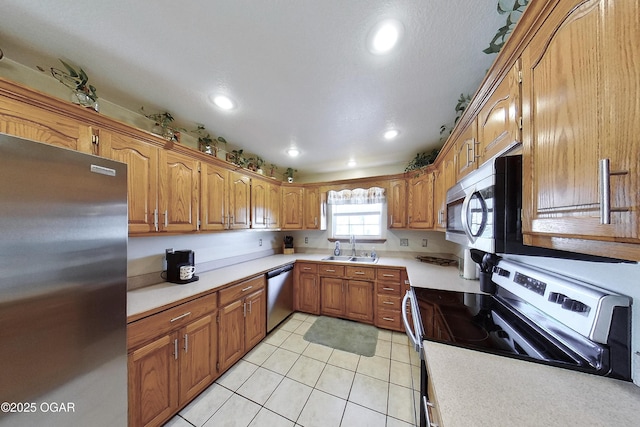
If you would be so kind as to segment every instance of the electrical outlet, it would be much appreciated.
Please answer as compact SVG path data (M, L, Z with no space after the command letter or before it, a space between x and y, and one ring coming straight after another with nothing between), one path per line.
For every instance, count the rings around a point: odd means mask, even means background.
M409 246L409 242L407 238L401 238L400 241L400 246Z
M304 239L304 243L307 244L308 244L308 237L305 237Z
M259 246L262 246L262 239L259 239Z
M422 247L427 247L428 239L422 239Z

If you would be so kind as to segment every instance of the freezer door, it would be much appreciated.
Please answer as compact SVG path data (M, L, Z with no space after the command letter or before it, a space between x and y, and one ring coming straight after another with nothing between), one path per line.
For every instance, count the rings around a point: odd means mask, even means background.
M126 165L86 154L21 139L0 135L0 319L0 401L24 405L0 412L0 425L23 426L43 425L52 426L89 425L96 426L124 426L127 422L126 305L127 225ZM31 405L25 410L24 403Z

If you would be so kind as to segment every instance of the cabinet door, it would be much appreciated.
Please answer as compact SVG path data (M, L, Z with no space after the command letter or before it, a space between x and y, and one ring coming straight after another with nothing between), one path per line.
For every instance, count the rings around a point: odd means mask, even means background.
M322 277L321 279L321 313L333 316L343 316L345 312L345 305L344 282L342 278Z
M70 149L91 153L91 133L89 127L69 118L45 110L0 96L0 132L19 137L53 145Z
M129 233L145 233L158 231L158 165L159 152L156 147L128 136L112 132L100 131L100 155L107 158L128 164L127 186L128 190L128 211Z
M258 179L253 179L251 189L251 228L267 228L268 216L267 212L268 208L268 199L269 193L268 188L268 184Z
M406 195L407 191L407 181L403 179L399 179L395 180L391 180L389 184L389 192L387 197L388 205L388 228L393 229L399 229L406 228L407 214L407 199Z
M522 56L523 80L523 160L524 164L523 229L525 243L548 247L638 260L638 247L627 243L638 243L638 133L640 129L640 113L636 94L640 84L638 80L638 63L640 30L637 25L638 3L630 1L612 2L592 0L581 2L562 2L534 37ZM607 194L611 202L610 224L606 224L608 215L601 213ZM600 175L610 182L609 188L600 191ZM611 176L600 166L603 159L609 160ZM608 241L608 244L595 244L594 240Z
M180 330L179 339L181 344L180 355L180 404L188 402L213 382L217 375L217 332L216 313L210 313Z
M320 297L318 287L319 278L317 274L311 273L301 273L299 276L299 282L297 285L298 290L297 295L297 310L316 315L320 313Z
M303 229L303 187L296 187L284 185L282 187L282 229Z
M179 390L178 375L178 355L176 351L178 347L177 334L169 334L161 337L134 351L128 356L129 394L129 426L160 426L177 410L179 404L178 397Z
M248 229L251 225L250 213L251 191L251 179L247 176L237 172L231 172L230 189L229 193L230 199L230 229Z
M374 306L373 302L374 290L374 283L372 282L353 280L346 280L346 305L345 309L347 317L351 319L369 323L372 323L374 318Z
M244 300L237 300L223 307L219 311L219 356L220 372L224 371L242 357L244 353L245 333L245 307Z
M479 150L477 154L479 165L483 163L517 142L521 142L520 131L521 109L520 84L520 69L518 60L487 101L478 114L478 134Z
M409 213L408 224L409 228L418 229L430 229L434 227L433 214L433 202L434 176L431 171L423 171L420 175L409 180L409 199L408 203Z
M456 137L454 144L456 171L456 180L459 181L460 179L476 169L477 165L476 159L477 143L477 123L475 119Z
M455 150L450 148L446 152L442 153L442 157L439 161L437 168L437 174L434 174L435 181L434 186L434 219L435 229L441 231L445 231L447 223L446 210L446 194L449 189L456 184Z
M211 231L226 230L229 226L228 222L229 202L229 171L222 167L203 162L201 174L201 186L202 190L201 195L201 230Z
M326 197L323 198L320 193L320 189L317 187L304 187L304 229L326 230Z
M247 296L245 300L246 307L245 330L245 351L247 351L261 341L266 335L266 297L264 288Z
M280 186L272 183L268 186L267 207L267 227L273 229L277 229L281 227L280 213L281 209L281 195Z
M160 231L180 232L197 231L198 225L200 180L199 175L199 162L185 155L165 150L160 150L159 187Z

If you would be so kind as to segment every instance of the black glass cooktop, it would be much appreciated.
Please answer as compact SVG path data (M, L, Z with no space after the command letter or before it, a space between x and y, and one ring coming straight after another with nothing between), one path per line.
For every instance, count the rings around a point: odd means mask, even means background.
M419 288L414 288L422 322L424 339L531 361L587 371L593 371L603 368L591 366L589 362L526 321L522 316L508 306L509 300L502 297L496 297L485 294L467 293Z

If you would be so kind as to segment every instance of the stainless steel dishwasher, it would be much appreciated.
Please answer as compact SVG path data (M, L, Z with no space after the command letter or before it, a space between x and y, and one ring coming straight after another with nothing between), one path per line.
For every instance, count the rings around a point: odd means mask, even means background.
M266 273L267 281L267 332L272 330L288 316L293 312L293 263L271 271Z

